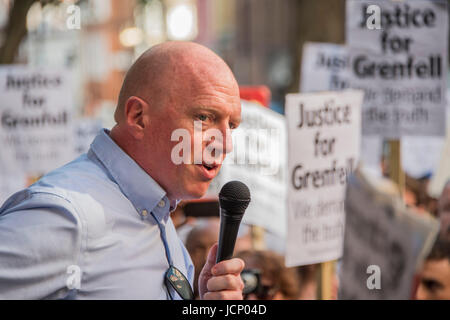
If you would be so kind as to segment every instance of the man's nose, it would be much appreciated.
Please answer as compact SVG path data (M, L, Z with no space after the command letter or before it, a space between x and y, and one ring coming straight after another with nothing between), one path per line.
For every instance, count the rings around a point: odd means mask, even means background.
M224 153L227 154L231 152L232 152L233 148L233 144L232 140L231 129L227 128L225 129L224 140L225 138L224 145Z
M221 153L225 155L233 151L233 145L231 131L228 126L223 125L220 128L216 128L219 130L220 134L217 135L219 136L214 136L214 143L216 148L221 150L222 152Z
M211 141L206 143L207 147L213 153L211 153L214 158L223 160L226 154L231 152L233 149L233 145L232 141L231 130L223 127L218 127L213 130L207 130L205 133L204 138L203 136L204 141Z
M426 294L424 293L424 289L422 284L419 284L416 294L416 299L419 300L426 300Z

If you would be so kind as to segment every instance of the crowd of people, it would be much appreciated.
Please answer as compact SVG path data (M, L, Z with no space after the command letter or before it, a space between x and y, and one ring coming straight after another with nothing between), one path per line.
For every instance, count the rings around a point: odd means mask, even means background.
M237 240L235 250L235 256L245 261L245 268L242 274L246 288L244 292L244 299L253 300L314 300L319 298L319 264L315 264L289 268L285 266L283 253L268 249L262 250L253 249L249 226L243 225ZM445 186L438 200L428 195L427 188L431 176L416 179L406 175L404 195L405 206L413 207L422 214L430 214L439 219L441 228L432 248L419 271L413 297L419 300L436 299L450 300L450 180ZM217 242L220 225L220 220L218 216L204 218L184 217L183 212L183 204L181 204L174 216L177 228L190 254L196 269L201 270L206 260L209 249ZM333 280L331 297L338 300L338 292L339 274L335 273ZM198 299L197 280L200 272L196 270L194 283L194 292Z

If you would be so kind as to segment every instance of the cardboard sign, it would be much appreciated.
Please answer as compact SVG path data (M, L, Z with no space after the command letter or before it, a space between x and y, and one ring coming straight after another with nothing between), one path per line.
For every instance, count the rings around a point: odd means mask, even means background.
M4 172L0 172L0 208L6 200L12 195L16 192L26 188L27 184L27 179L25 175L19 173L12 175L8 173Z
M31 68L24 66L6 66L0 68L0 94L2 98L0 102L0 143L3 153L9 155L1 158L3 167L10 172L19 171L31 175L37 175L45 173L73 159L73 128L72 123L73 101L71 96L70 75L68 71Z
M242 100L241 125L232 133L233 143L233 151L226 157L219 174L212 182L206 197L217 196L223 184L232 180L240 180L249 187L251 194L251 201L243 219L243 223L259 226L282 237L286 235L286 222L287 210L286 206L287 178L287 139L286 124L283 116L258 104Z
M444 140L439 159L436 166L427 190L430 195L435 198L439 198L447 182L450 181L450 129L448 126L447 130L447 134ZM450 123L450 111L448 114L448 123Z
M99 132L102 128L102 124L100 119L92 118L80 118L75 121L75 155L79 155L85 153L89 150L91 144Z
M348 50L346 46L337 44L327 43L319 43L307 42L303 48L302 62L301 83L300 92L303 93L323 91L340 91L346 89L350 86L350 74L351 70ZM380 176L382 175L380 162L382 155L382 139L374 136L363 136L361 139L361 145L360 160L364 166Z
M348 0L346 10L347 21L346 36L350 55L351 77L351 88L363 89L365 93L362 121L363 135L379 135L385 138L397 139L404 135L435 136L445 136L445 99L447 68L448 18L447 1L387 1Z
M404 137L401 144L402 166L406 173L415 178L420 178L431 175L434 172L438 165L444 143L444 137Z
M359 156L360 144L362 91L348 90L347 91L304 94L289 94L286 98L286 117L288 125L288 164L289 176L288 199L288 222L286 262L286 266L297 266L323 262L336 259L341 257L344 231L344 195L347 176L356 168Z
M303 47L301 75L300 88L300 92L304 93L308 92L327 91L338 91L349 88L349 57L346 47L342 45L327 43L320 43L306 42Z
M367 174L359 171L350 177L347 187L345 204L346 216L344 250L340 272L340 277L339 299L411 299L414 276L431 247L439 229L438 221L426 215L417 213L405 207L393 183L386 179L374 178Z

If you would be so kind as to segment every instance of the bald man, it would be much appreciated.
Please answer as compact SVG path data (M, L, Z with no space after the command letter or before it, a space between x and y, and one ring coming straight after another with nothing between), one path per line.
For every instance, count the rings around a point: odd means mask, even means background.
M180 200L201 197L219 171L223 158L232 149L230 131L239 125L241 112L238 86L232 73L223 60L207 48L194 43L168 42L152 48L143 54L132 66L126 76L121 90L115 115L116 125L109 131L104 129L97 135L88 152L72 162L48 174L28 188L13 195L0 209L0 299L191 299L194 269L190 256L176 233L170 214ZM245 263L239 259L233 259L215 264L217 244L210 249L207 261L199 276L198 286L201 299L241 299L243 286L240 275ZM198 135L198 123L201 127L200 136L210 128L221 134L214 139L201 141L202 151L212 147L209 158L197 162L189 148L174 149L181 142L173 138L174 131L188 134L187 146L194 150L194 137ZM181 154L184 161L180 163L173 159Z

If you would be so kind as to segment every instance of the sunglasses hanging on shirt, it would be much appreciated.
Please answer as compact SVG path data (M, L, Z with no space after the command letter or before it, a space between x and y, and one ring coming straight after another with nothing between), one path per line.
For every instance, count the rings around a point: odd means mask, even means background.
M167 271L166 270L165 277L165 284L168 290L170 298L173 300L174 299L170 292L170 288L173 288L183 300L194 300L194 294L191 286L189 282L182 272L175 267L171 265Z

